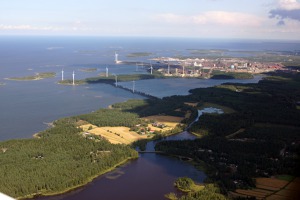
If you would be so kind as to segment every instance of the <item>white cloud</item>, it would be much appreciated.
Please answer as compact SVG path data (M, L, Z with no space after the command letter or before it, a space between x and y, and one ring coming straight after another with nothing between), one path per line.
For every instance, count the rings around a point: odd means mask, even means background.
M262 22L262 20L258 17L254 15L243 13L236 12L214 11L207 11L209 12L204 12L197 15L188 16L169 13L157 15L156 14L155 19L158 21L163 21L169 23L179 24L210 25L232 26L233 27L241 26L256 27L260 26Z
M155 16L154 15L154 19L158 21L159 23L161 20L168 23L176 23L174 24L181 23L187 23L188 21L188 17L183 15L178 15L171 13L165 13L163 14L159 14Z
M50 31L54 31L63 30L63 28L48 26L39 27L35 26L27 25L8 25L0 24L0 30L35 30Z
M199 19L196 21L203 21L203 18L206 22L207 23L212 23L220 25L231 26L250 26L254 27L259 26L261 22L260 18L254 15L242 13L234 12L214 11L210 11L212 12L207 12L202 15L197 16L196 19Z
M281 26L285 25L287 21L292 20L300 21L300 2L299 2L296 0L278 0L276 5L275 6L276 8L269 11L270 16L268 17L277 19L277 25Z
M280 9L291 10L300 9L300 3L296 0L278 0L277 5L278 8Z
M0 24L0 30L4 30L9 31L13 30L20 31L49 31L54 32L69 31L73 32L82 31L87 31L92 30L94 29L85 26L82 22L78 20L72 23L66 24L63 26L35 26L26 24L16 25L12 25Z

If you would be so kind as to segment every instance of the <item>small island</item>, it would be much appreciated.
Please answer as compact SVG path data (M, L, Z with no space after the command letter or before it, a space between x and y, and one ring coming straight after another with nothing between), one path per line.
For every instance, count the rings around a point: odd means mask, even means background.
M80 71L85 72L93 72L97 71L97 68L83 68L81 69L80 70Z
M22 81L26 81L39 80L43 79L52 78L56 76L56 73L54 72L42 72L40 73L34 73L36 74L31 76L17 77L7 78L7 80Z
M135 53L131 53L126 56L129 57L134 58L137 57L144 57L152 55L152 53L148 52L133 52Z

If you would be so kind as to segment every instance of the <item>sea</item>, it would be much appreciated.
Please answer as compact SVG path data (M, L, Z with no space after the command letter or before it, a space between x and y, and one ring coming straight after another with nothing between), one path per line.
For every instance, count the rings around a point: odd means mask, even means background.
M70 86L57 84L61 77L61 71L64 70L64 79L72 79L72 73L75 72L75 80L98 76L105 73L107 68L109 74L123 74L148 73L146 68L140 67L137 71L136 65L124 64L114 64L115 51L119 56L119 60L135 62L142 62L149 63L149 59L157 57L178 56L191 56L191 49L226 49L232 51L294 51L300 49L300 42L290 41L230 40L218 39L176 38L117 37L49 36L0 36L0 141L12 139L30 138L34 134L47 128L50 123L59 118L91 112L101 108L105 108L114 103L121 102L134 98L141 99L145 97L105 84L82 85ZM179 79L162 79L160 80L142 80L135 83L136 90L147 93L160 98L173 95L188 95L190 89L201 87L208 87L221 84L229 80ZM56 77L42 80L28 81L18 81L8 80L8 78L29 76L43 72L56 72ZM257 82L262 78L258 76L250 80L234 80L238 82ZM135 57L129 56L131 53L147 52L147 56ZM130 88L131 81L119 84ZM89 72L84 69L96 68L96 71ZM234 54L243 57L243 54Z

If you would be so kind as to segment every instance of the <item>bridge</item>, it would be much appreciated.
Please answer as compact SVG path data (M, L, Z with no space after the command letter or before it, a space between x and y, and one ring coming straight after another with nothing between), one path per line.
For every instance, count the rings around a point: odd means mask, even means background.
M138 153L164 153L166 152L160 151L138 151Z

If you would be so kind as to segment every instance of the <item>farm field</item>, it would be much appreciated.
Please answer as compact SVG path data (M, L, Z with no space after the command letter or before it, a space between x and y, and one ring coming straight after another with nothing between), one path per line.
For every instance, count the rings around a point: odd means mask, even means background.
M116 127L99 127L89 123L84 123L86 122L82 121L78 124L80 128L82 128L86 135L87 134L91 134L98 135L105 138L110 142L113 144L130 144L135 141L142 139L150 138L148 137L150 136L146 134L142 135L134 131L130 131L129 127L120 126ZM165 126L162 128L160 128L150 123L149 122L148 127L149 129L150 127L151 131L155 131L162 132L169 131L175 128L183 118L179 117L169 116L164 116L154 115L156 116L151 116L143 118L144 120L148 121L152 120L159 124L163 124Z
M175 128L184 118L181 117L167 116L153 115L155 116L149 116L142 119L148 120L152 120L157 122L158 123L166 125L164 128L162 128L156 127L151 124L148 125L149 128L154 131L159 131L163 132L165 131L169 131Z
M298 177L296 178L290 182L286 180L281 180L274 178L257 178L256 181L256 188L251 190L238 189L234 192L230 192L231 196L236 197L254 197L257 199L278 200L283 200L296 199L298 198L300 194L299 190L300 186L300 178Z
M94 125L90 124L87 124L85 125L80 126L84 131L89 133L101 136L105 138L110 142L114 144L129 144L137 140L147 138L147 136L145 135L140 135L135 132L129 130L131 129L127 127L98 127Z

